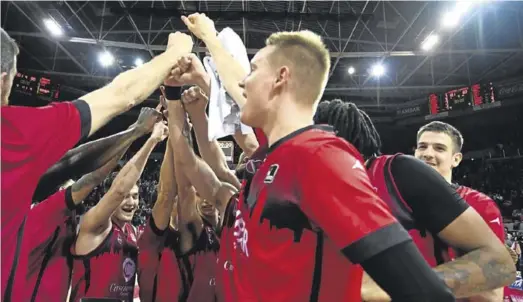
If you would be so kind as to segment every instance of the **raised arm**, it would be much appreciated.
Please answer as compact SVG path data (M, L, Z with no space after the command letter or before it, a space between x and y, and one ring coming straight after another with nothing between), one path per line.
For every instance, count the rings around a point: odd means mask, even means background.
M210 82L210 77L206 72L203 65L197 56L193 54L189 54L180 58L178 62L177 67L173 72L176 79L181 83L187 85L197 85L203 92L203 94L209 96L212 88ZM255 152L259 145L254 133L243 134L239 129L233 136L234 140L247 155L250 156ZM195 130L196 131L199 146L200 146L200 142L207 141L207 133L200 130ZM205 112L205 107L203 107L203 112ZM198 134L200 134L200 138L198 140ZM207 161L207 157L203 159ZM211 167L215 168L211 163ZM208 104L205 101L205 106ZM218 173L217 170L214 171Z
M169 35L168 45L166 51L162 54L157 56L147 63L141 66L122 73L116 77L113 81L104 87L81 97L89 106L92 118L91 127L89 134L92 134L114 117L140 103L148 97L151 93L155 91L171 71L180 56L190 53L193 47L193 43L191 37L179 32Z
M187 124L185 111L180 101L172 101L168 100L168 112L169 128L176 166L177 171L184 173L201 197L211 203L214 203L219 212L223 213L230 198L237 190L231 185L220 181L208 164L195 155L188 142L190 135L190 129L184 128Z
M97 204L85 214L81 224L81 231L93 233L100 233L105 231L110 224L110 217L118 207L122 201L139 179L149 156L156 145L168 136L168 128L161 122L156 124L150 137L142 147L124 166L115 178L109 190Z
M71 192L73 203L77 205L81 204L85 198L89 195L94 188L101 183L102 183L109 173L117 166L118 162L128 149L125 149L118 154L106 164L100 168L94 171L83 176L71 186Z
M240 183L236 176L228 167L225 156L219 145L217 140L208 141L207 137L208 127L208 118L205 112L208 100L199 87L194 86L182 93L182 102L191 120L196 135L196 139L201 156L205 160L216 174L217 177L221 180L231 184L239 190L240 188Z
M159 230L164 230L168 227L173 209L175 198L178 193L177 184L177 180L175 174L175 169L173 159L173 151L168 138L166 149L160 170L160 177L158 187L157 199L152 210L152 215L156 225Z
M217 36L217 33L214 24L214 22L203 14L195 13L187 17L182 15L182 20L191 32L205 43L214 61L221 80L230 96L233 98L240 108L242 108L246 101L241 90L238 85L247 75L248 73L240 63L226 50Z
M151 131L155 123L161 120L161 114L156 110L147 107L142 109L136 123L126 130L116 134L90 142L84 144L69 151L41 177L34 195L40 197L45 197L51 194L53 190L68 179L79 177L100 168L105 165L119 154L125 153L125 152L135 140Z

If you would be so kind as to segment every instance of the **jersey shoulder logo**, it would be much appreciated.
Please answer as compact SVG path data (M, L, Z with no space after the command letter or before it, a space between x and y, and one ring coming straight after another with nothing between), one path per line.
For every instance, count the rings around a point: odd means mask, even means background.
M352 167L352 169L359 169L363 171L365 171L365 170L361 162L357 160L356 161Z
M501 225L501 223L499 217L497 217L497 218L490 221L490 223L496 223L500 225Z
M278 164L274 164L270 166L267 174L264 180L264 183L271 183L273 182L276 175L279 169L279 165Z

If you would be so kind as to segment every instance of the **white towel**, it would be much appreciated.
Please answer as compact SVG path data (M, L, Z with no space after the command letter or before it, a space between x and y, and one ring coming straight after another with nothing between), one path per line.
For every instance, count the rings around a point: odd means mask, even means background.
M240 108L233 99L229 96L220 80L219 76L212 57L206 56L203 61L204 66L211 79L211 90L209 98L209 108L208 137L209 141L231 135L240 129L242 134L247 134L253 132L252 128L240 122ZM241 39L232 29L227 27L222 30L218 35L218 37L224 47L244 68L247 72L251 71L246 49Z

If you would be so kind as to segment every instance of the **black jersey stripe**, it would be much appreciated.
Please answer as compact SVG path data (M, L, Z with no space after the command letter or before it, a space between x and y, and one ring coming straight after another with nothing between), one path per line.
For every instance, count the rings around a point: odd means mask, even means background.
M315 261L313 275L311 291L310 298L309 302L317 302L319 299L320 286L321 286L323 260L324 236L323 232L318 232L317 237L315 255Z

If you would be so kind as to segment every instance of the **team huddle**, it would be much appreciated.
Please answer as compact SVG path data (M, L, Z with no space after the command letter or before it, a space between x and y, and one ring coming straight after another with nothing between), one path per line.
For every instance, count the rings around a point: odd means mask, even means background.
M515 266L504 244L504 230L499 209L489 197L473 189L452 184L452 169L460 164L464 140L457 128L442 122L431 122L418 130L415 155L381 155L381 139L368 115L355 105L338 100L319 102L328 79L331 55L319 36L309 31L273 33L251 61L249 71L229 53L217 37L213 21L202 13L182 17L190 32L205 43L224 89L240 109L240 121L255 130L245 133L239 130L232 136L243 152L235 171L230 170L217 141L208 137L209 124L206 109L214 86L200 59L192 53L193 42L190 36L179 32L170 35L166 51L146 64L118 75L111 83L72 102L55 103L41 108L10 106L8 100L16 68L17 46L2 28L2 36L2 139L2 301L168 301L269 301L418 301L502 301L502 289L516 278ZM146 227L134 228L131 222L139 203L139 180L149 157L157 144L165 144L156 201ZM123 132L73 147L118 115L141 103L160 86L161 96L157 108L143 107L136 122ZM113 171L132 143L147 134L148 138L137 153L117 172ZM100 184L105 193L95 206L85 212L82 201ZM46 191L47 199L35 206L29 207L34 190ZM196 143L201 157L194 153Z

